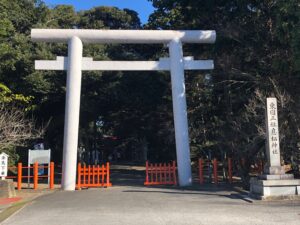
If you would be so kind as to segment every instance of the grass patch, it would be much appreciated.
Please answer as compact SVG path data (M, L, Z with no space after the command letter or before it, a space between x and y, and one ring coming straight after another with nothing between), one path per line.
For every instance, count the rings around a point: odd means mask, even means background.
M0 214L0 223L2 222L10 216L16 212L28 203L28 201L22 201L20 202L14 203L13 205L8 208L7 208L2 212Z

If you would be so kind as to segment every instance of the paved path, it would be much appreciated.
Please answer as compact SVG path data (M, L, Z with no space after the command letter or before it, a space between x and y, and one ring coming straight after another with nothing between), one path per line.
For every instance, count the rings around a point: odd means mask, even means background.
M131 181L126 185L120 186L116 186L106 189L93 189L71 192L58 191L51 194L40 197L3 223L3 225L78 225L169 225L256 225L260 224L269 225L281 224L286 225L300 225L300 201L267 202L255 201L251 203L243 194L233 191L217 189L212 185L201 189L197 188L192 190L175 189L169 188L149 188L137 185L141 182L134 183L130 178L130 174L123 174L122 179Z
M163 225L200 225L226 224L231 225L236 224L241 225L268 224L266 225L281 224L292 225L300 224L300 202L280 202L264 203L260 202L250 203L240 198L239 193L233 193L214 191L202 191L180 190L122 186L124 187L115 187L108 189L94 189L71 192L67 192L59 191L39 198L19 212L4 222L5 225L31 225L35 224L48 225L70 224L75 225L95 224L112 225L152 225L156 224Z

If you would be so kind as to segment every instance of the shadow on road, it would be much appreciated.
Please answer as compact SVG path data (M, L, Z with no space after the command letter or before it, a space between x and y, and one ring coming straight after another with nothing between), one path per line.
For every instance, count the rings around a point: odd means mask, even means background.
M193 186L188 187L184 187L163 185L152 186L146 187L144 186L145 176L145 167L139 165L127 164L117 165L112 164L111 169L111 181L114 187L115 186L140 187L144 187L142 190L138 190L134 189L130 190L125 190L124 192L132 193L136 192L145 193L159 193L185 195L194 195L217 196L224 197L232 199L239 199L248 202L252 202L248 197L248 192L242 189L240 185L236 183L232 185L225 183L220 182L218 185L212 184L207 183L202 185L198 184L195 177L196 182L194 182Z

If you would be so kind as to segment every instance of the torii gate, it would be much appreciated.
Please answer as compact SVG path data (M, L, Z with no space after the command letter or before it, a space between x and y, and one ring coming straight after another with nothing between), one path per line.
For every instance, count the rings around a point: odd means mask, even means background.
M187 112L184 74L184 70L212 70L214 65L212 60L194 60L193 57L183 57L182 43L202 43L211 44L215 42L216 36L215 31L202 31L191 30L187 31L139 30L93 30L71 29L31 29L31 41L46 42L53 42L68 43L68 57L59 57L55 60L39 60L35 61L35 69L40 70L67 70L66 100L65 113L64 140L63 149L62 186L63 190L75 190L76 178L79 118L80 104L82 70L100 70L147 71L158 71L165 70L171 72L172 94L177 158L179 181L180 186L187 186L192 184L191 165L189 144ZM168 44L170 58L163 58L158 61L95 61L91 58L86 58L82 56L83 47L81 43L103 43L142 44Z

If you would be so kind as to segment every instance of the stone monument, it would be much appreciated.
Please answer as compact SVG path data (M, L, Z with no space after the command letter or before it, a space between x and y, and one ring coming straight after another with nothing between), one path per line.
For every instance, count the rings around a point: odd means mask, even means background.
M264 174L256 178L252 178L250 181L250 193L252 197L263 199L282 198L288 198L293 197L299 195L300 187L300 180L294 179L294 174L286 174L284 168L281 164L280 155L279 130L278 123L277 98L267 98L266 103L266 137L267 141L266 146L266 150L268 162L264 169Z

